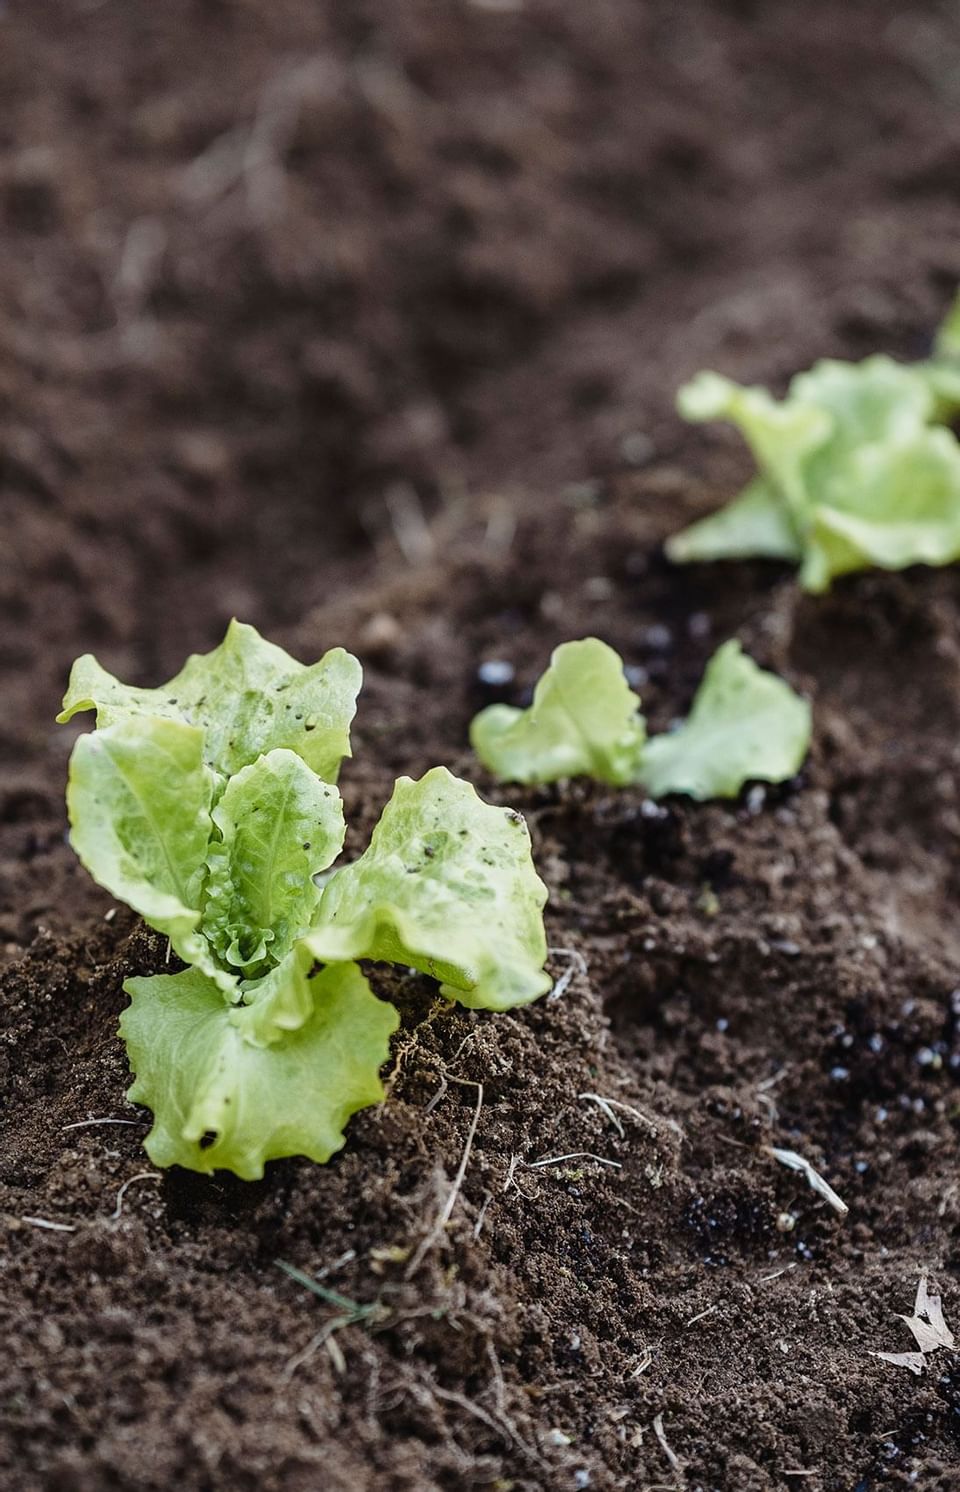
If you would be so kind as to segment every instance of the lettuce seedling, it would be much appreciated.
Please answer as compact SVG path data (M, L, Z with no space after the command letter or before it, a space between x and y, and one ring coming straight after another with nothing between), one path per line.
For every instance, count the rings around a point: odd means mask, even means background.
M154 1123L145 1145L155 1163L259 1178L268 1159L300 1153L323 1163L344 1143L343 1128L350 1115L384 1096L379 1074L399 1019L394 1007L374 996L355 959L391 960L434 974L450 999L501 1010L534 998L549 987L542 913L547 891L533 869L529 836L520 815L482 803L470 786L438 767L418 782L400 779L365 856L316 886L342 849L345 822L335 781L348 743L362 673L356 659L338 649L308 668L235 622L219 649L195 658L162 690L133 689L117 681L88 656L75 663L60 719L95 708L98 728L74 744L67 793L72 845L94 878L165 935L188 968L175 974L129 979L124 987L133 1001L120 1019L135 1080L128 1097L153 1109Z
M709 662L687 718L677 729L653 737L647 745L639 771L642 783L654 799L676 792L701 800L737 796L748 779L777 783L795 776L808 752L812 730L812 714L809 702L797 695L783 679L758 667L734 639L722 645Z
M825 360L792 379L786 400L777 401L763 388L744 388L715 373L701 373L678 393L679 412L692 421L729 420L740 429L756 460L759 473L727 507L673 536L665 546L669 558L678 563L725 558L772 557L799 564L801 584L812 593L825 591L836 576L873 566L894 570L918 563L944 565L960 558L960 442L943 424L960 412L960 299L938 334L932 360L907 367L881 355L856 364Z
M481 712L471 724L471 742L482 763L500 779L534 784L580 774L615 785L641 784L655 798L678 792L696 798L735 797L748 779L780 782L796 774L809 748L812 724L810 706L784 681L758 667L733 639L722 646L710 661L687 720L674 730L648 739L638 697L627 686L620 657L600 640L590 638L558 646L535 691L533 703L527 711L496 704Z
M536 685L531 706L524 711L505 704L492 704L475 717L470 730L471 744L485 766L502 780L533 783L585 775L617 787L636 781L647 735L638 697L628 686L619 654L595 637L558 645L552 655L550 665Z

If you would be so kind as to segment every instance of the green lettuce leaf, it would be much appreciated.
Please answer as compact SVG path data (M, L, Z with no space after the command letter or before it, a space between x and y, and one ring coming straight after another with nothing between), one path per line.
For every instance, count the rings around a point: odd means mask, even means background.
M736 796L748 779L780 782L796 774L809 748L811 733L811 707L781 679L761 669L743 653L739 643L733 639L722 646L709 663L687 719L677 730L657 736L648 741L640 771L641 780L654 798L680 792L699 800Z
M825 439L817 445L815 459L804 468L805 502L815 500L819 465L828 470L838 458L870 442L893 442L916 435L932 419L933 403L928 385L915 369L898 363L885 355L874 355L856 364L826 358L792 379L786 404L819 410L829 420Z
M521 814L484 803L472 787L438 766L418 781L400 777L363 856L336 873L323 890L317 922L305 941L318 959L333 963L362 957L410 966L441 980L443 994L468 1006L503 1010L531 1001L551 987L543 968L547 952L542 912L548 892L533 868L529 835Z
M726 377L710 372L702 372L678 392L677 403L679 411L686 419L696 422L728 420L740 429L755 458L761 473L770 483L786 507L786 517L798 519L804 510L807 499L805 464L810 455L828 440L833 426L830 415L816 405L800 400L776 401L764 388L742 387Z
M124 986L132 1001L119 1022L135 1078L127 1097L152 1109L155 1121L145 1143L150 1159L158 1166L180 1165L206 1174L224 1168L249 1181L261 1177L267 1160L299 1154L323 1164L344 1144L344 1127L351 1114L382 1099L384 1092L378 1071L389 1055L389 1037L399 1024L396 1010L373 995L365 978L354 965L328 967L310 981L313 1008L306 1021L268 1046L249 1041L243 1009L227 1006L215 985L195 968L176 975L129 979Z
M688 563L726 559L769 558L797 562L802 558L803 550L797 527L777 492L766 479L759 477L750 482L743 491L722 509L694 523L668 539L664 547L668 558L675 563Z
M935 417L941 423L951 425L955 423L960 415L960 361L955 363L945 362L930 362L922 367L935 401Z
M342 649L334 649L310 667L296 662L284 650L260 637L255 628L232 620L222 643L208 654L191 656L181 671L162 688L148 689L126 686L105 671L91 655L84 655L74 664L59 721L64 722L80 711L95 709L100 727L131 717L146 715L185 721L203 729L205 761L222 777L228 777L273 749L286 748L298 754L324 781L336 782L342 758L350 755L350 728L362 679L360 663Z
M167 937L182 960L205 967L227 991L237 983L229 974L215 972L205 940L198 932L207 847L212 830L211 809L214 778L202 760L203 732L182 722L150 717L127 718L77 740L71 757L67 794L71 845L94 879Z
M261 965L280 963L298 936L308 928L320 897L311 876L329 867L341 849L345 831L341 801L336 788L320 779L292 750L276 748L232 776L212 815L221 837L211 845L202 930L222 963L252 976L265 972Z
M918 562L941 566L958 558L957 530L960 519L960 447L953 435L935 425L960 391L960 368L946 359L957 333L949 319L938 342L939 363L906 367L885 356L873 356L856 365L826 359L792 380L787 400L777 404L763 389L743 389L716 374L701 374L677 397L681 413L694 420L727 418L741 429L756 458L761 474L727 507L671 537L665 546L668 557L677 562L759 555L800 561L802 583L807 590L822 591L840 574L873 566L896 570Z
M852 452L828 489L832 500L812 507L801 573L803 587L812 592L824 591L835 576L873 566L893 570L920 563L940 566L960 558L960 444L946 429L924 429L909 441L893 446L867 445Z
M470 741L482 763L502 781L547 782L583 774L617 786L634 780L646 733L638 696L631 691L624 675L622 661L616 652L596 637L562 644L552 654L550 665L537 684L530 709L522 710L500 704L491 706L476 716L470 727Z

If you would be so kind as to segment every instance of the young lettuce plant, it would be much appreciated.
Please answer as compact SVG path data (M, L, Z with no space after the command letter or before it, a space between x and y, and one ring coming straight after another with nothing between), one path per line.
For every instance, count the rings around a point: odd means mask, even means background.
M192 659L163 689L133 689L110 676L88 655L75 663L60 718L96 709L97 729L76 741L71 760L67 798L73 848L95 879L167 937L186 970L125 981L131 1001L119 1025L136 1079L127 1096L154 1111L146 1148L154 1163L257 1178L269 1159L300 1153L323 1163L344 1143L343 1127L353 1113L384 1096L379 1074L398 1020L396 1009L375 996L355 959L396 961L439 978L444 995L472 1006L502 1010L536 998L549 988L542 912L547 891L533 869L529 836L520 815L482 803L471 786L438 767L417 782L400 778L364 856L317 886L343 847L344 819L336 779L345 755L362 675L358 661L339 648L308 668L235 621L218 649Z
M894 570L914 564L945 565L960 558L960 443L946 424L960 413L960 297L938 333L931 361L905 366L879 354L857 364L826 360L792 379L786 399L778 402L764 388L745 388L715 373L702 373L678 392L678 410L691 421L729 420L740 429L756 460L758 473L726 507L668 539L666 555L676 563L728 558L771 557L798 564L804 589L823 593L837 576L874 566Z
M595 637L559 645L535 689L532 705L526 710L494 704L477 715L471 725L471 742L482 763L501 780L538 784L581 774L615 786L641 785L655 798L678 792L699 800L736 796L748 779L782 782L797 773L810 745L811 707L782 680L758 667L733 639L722 646L709 663L687 719L676 729L648 739L639 697L629 688L618 653Z

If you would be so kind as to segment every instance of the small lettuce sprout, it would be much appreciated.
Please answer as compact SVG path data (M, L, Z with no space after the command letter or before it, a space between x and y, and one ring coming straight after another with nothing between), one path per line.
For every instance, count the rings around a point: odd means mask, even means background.
M737 796L747 780L786 781L797 773L809 748L812 726L810 705L777 676L759 668L734 639L721 646L707 666L687 719L676 729L650 739L640 768L643 784L654 798L680 792L699 800Z
M524 711L504 704L491 705L476 716L471 725L471 743L479 758L501 779L525 783L544 782L584 775L617 787L635 781L646 737L645 723L639 712L640 700L627 683L619 655L597 637L561 644L552 654L550 666L537 683L531 707Z
M519 815L483 803L472 789L439 767L416 783L401 778L365 856L316 886L342 848L345 827L335 779L345 756L362 673L356 660L338 649L308 669L235 622L220 648L191 660L165 690L129 689L87 657L74 666L61 720L84 708L98 710L98 729L78 739L72 753L67 796L72 845L92 877L166 936L187 968L179 973L131 979L123 986L133 1001L120 1020L135 1080L127 1096L152 1108L155 1121L145 1143L152 1161L208 1173L224 1167L247 1179L260 1177L267 1160L298 1153L323 1163L344 1143L343 1127L352 1114L384 1096L379 1074L399 1019L395 1008L376 997L354 959L391 960L436 975L448 996L479 1008L508 1009L549 989L542 913L547 891L533 869L528 832Z
M710 661L688 717L677 729L648 739L637 696L627 688L618 654L595 638L559 646L537 688L529 710L504 712L504 706L491 706L473 720L470 739L482 763L501 780L544 783L569 775L586 775L615 785L640 784L655 798L678 792L699 799L737 796L747 780L784 781L797 773L811 744L811 707L782 680L758 667L733 639L722 646ZM619 688L610 676L613 665L619 674ZM560 691L566 708L553 707ZM610 769L611 760L618 763L616 775Z
M792 379L787 398L780 403L761 388L744 388L715 373L701 373L678 393L678 409L690 421L729 420L740 429L756 460L759 474L723 509L671 537L666 544L667 557L678 563L726 558L771 557L799 564L801 584L810 592L824 592L838 575L874 566L894 570L918 563L943 566L960 558L960 442L945 425L960 412L960 298L938 333L932 360L907 367L879 354L856 364L825 360Z

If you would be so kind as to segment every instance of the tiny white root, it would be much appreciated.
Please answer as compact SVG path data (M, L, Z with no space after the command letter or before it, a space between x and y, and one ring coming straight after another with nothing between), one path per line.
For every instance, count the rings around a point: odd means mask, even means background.
M578 1159L589 1159L603 1166L622 1170L622 1163L585 1151L579 1151L540 1158L534 1161L525 1163L528 1169L536 1169Z
M136 1182L146 1180L158 1182L162 1179L157 1171L137 1173L127 1179L118 1190L114 1209L110 1216L112 1221L119 1220L121 1216L124 1196L128 1188Z
M586 979L588 975L588 967L585 957L579 950L572 948L551 947L548 951L551 958L563 958L568 960L568 967L559 977L547 997L548 1001L554 1001L560 999L566 992L577 973Z
M669 1444L665 1432L662 1412L654 1417L652 1424L655 1436L671 1468L678 1476L682 1474L684 1468L683 1463Z

